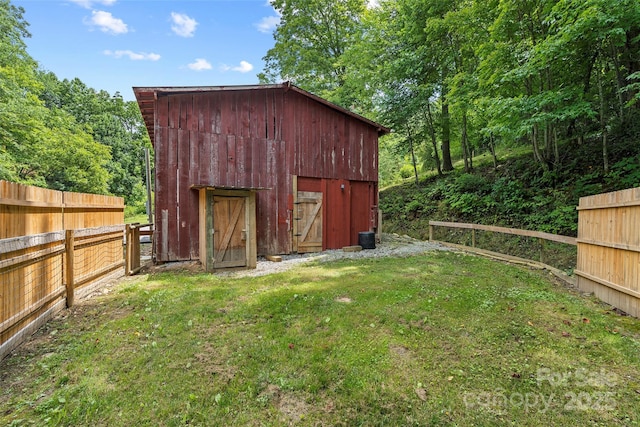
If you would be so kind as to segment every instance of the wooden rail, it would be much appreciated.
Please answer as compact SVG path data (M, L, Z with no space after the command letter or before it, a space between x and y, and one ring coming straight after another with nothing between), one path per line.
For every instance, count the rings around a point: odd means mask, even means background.
M63 192L0 180L0 359L65 306L74 305L74 298L79 298L91 292L105 281L123 274L124 199L120 197L80 193Z
M77 295L81 297L91 292L107 280L124 275L125 262L123 252L125 228L137 228L118 225L75 230L60 231L0 240L0 360L26 337L35 331L34 327L41 324L65 306L72 307ZM139 235L136 240L127 242L128 247L139 247Z
M577 239L573 237L529 230L516 229L496 226L492 226L469 223L462 223L435 221L429 221L429 239L433 241L433 229L437 226L472 230L472 247L475 247L475 231L477 230L530 237L577 246Z
M545 241L550 241L573 246L577 246L577 239L573 237L554 234L543 232L477 224L435 221L429 221L429 239L434 242L434 227L444 227L467 230L471 230L471 247L447 242L442 243L458 248L470 250L476 253L494 258L498 257L509 262L523 263L538 268L543 268L551 272L564 281L575 285L575 280L566 275L559 267L564 264L563 268L571 268L575 267L575 259L565 258L559 265L553 266L549 265L545 255ZM529 257L526 258L516 257L512 255L505 254L504 251L495 252L476 248L476 230L534 238L538 240L539 244L539 253L537 262ZM554 263L558 263L558 259L554 259Z

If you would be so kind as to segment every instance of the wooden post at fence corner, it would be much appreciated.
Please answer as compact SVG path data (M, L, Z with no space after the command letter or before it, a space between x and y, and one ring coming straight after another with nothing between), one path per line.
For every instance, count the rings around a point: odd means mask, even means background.
M74 230L66 230L65 241L65 271L66 303L67 307L71 307L74 302Z
M434 227L432 224L429 224L429 241L433 241Z
M125 267L125 275L128 276L131 274L132 258L133 253L132 246L133 246L132 242L133 238L132 234L132 228L130 224L126 224L126 244Z
M137 274L140 270L140 224L135 224L131 231L132 243L131 247L131 251L132 257L130 263L130 274L132 275Z

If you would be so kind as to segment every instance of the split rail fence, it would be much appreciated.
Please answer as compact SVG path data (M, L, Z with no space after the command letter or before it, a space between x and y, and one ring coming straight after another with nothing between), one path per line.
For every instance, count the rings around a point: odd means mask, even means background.
M533 231L475 224L429 221L430 240L434 240L434 228L443 227L471 230L471 246L476 247L476 230L536 238L540 241L549 241L577 246L574 274L577 279L576 284L581 290L592 293L603 301L622 311L635 317L640 317L640 188L636 188L580 198L578 208L578 238ZM541 249L540 262L544 262Z
M117 197L56 191L0 181L0 360L23 340L64 307L73 305L74 300L85 296L107 281L133 272L140 265L139 244L139 232L136 226L124 226L124 199ZM127 245L128 258L124 256L125 237L137 237L136 244ZM137 254L137 263L133 257Z
M471 232L470 246L479 252L491 255L499 255L504 258L514 261L527 262L539 265L548 268L557 274L562 274L560 269L569 267L571 268L575 267L575 252L569 254L571 266L563 265L566 262L561 262L557 265L548 265L557 260L551 259L556 257L558 251L553 251L548 242L563 244L573 247L574 251L578 240L574 237L530 230L517 229L497 226L493 226L470 223L442 222L443 221L429 221L429 240L435 241L435 231L436 227L440 227L467 230ZM533 239L538 242L537 255L539 262L532 260L532 250L524 251L530 254L518 257L508 254L503 250L497 252L493 252L476 248L477 236L477 231L495 233Z

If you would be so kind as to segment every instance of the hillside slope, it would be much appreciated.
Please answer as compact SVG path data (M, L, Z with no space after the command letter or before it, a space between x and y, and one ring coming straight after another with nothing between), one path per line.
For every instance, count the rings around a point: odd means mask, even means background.
M608 173L604 172L601 163L601 147L595 142L563 147L563 163L558 171L544 172L534 161L531 151L519 150L513 154L506 150L499 156L498 166L494 168L487 155L480 155L475 160L476 167L472 173L465 173L461 166L454 171L441 177L435 176L423 178L417 186L414 181L380 190L380 206L383 212L383 228L385 232L393 232L423 239L428 239L428 220L467 222L527 229L574 236L577 232L577 205L580 197L640 186L640 137L628 135L624 140L611 144L609 155L611 167Z

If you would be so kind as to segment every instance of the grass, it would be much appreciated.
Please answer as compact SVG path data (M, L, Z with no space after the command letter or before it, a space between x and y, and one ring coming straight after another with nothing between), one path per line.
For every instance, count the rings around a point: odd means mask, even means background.
M109 294L86 301L45 326L34 338L0 365L0 425L154 425L350 426L443 425L639 425L640 321L616 314L611 308L553 282L546 274L458 253L433 253L409 258L360 260L308 265L284 273L254 278L239 278L183 273L162 273L126 281Z
M147 215L143 213L144 214L136 214L128 216L125 217L125 223L129 224L136 223L142 224L146 224L150 221Z

